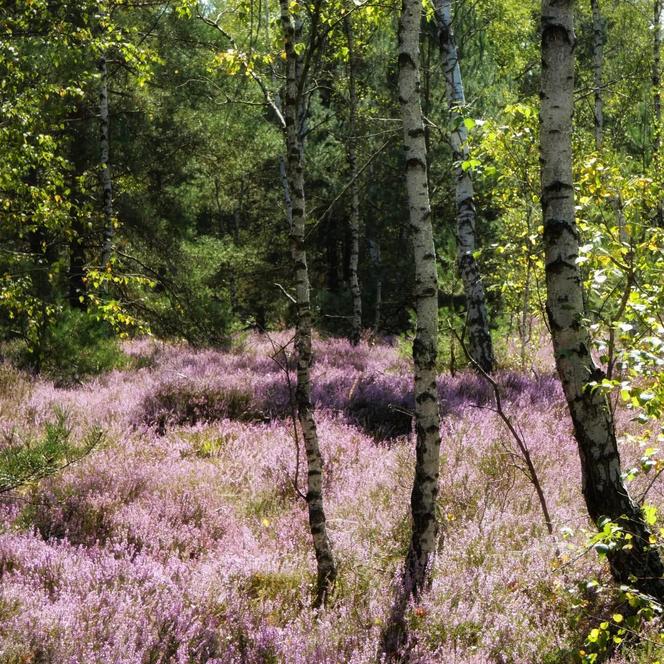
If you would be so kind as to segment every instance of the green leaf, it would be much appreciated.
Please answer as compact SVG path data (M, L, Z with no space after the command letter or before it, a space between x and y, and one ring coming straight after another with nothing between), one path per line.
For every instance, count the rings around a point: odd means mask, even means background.
M657 510L655 506L649 504L645 504L642 509L643 509L644 518L647 524L651 526L655 525L657 518Z

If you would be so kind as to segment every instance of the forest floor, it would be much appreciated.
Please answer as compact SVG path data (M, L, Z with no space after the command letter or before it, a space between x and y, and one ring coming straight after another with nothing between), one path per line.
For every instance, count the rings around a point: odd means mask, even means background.
M60 664L193 662L375 663L378 639L390 606L393 585L408 542L410 490L414 463L410 361L389 345L350 347L344 340L317 341L313 380L320 437L326 465L326 503L330 535L339 566L339 584L329 608L319 612L310 609L315 568L304 503L294 486L306 477L303 457L298 473L284 354L274 350L290 338L283 332L270 339L250 335L228 351L196 350L142 339L126 344L133 368L115 371L74 388L61 388L0 365L0 442L4 447L41 436L47 424L64 412L73 438L81 440L99 426L104 440L83 459L38 484L0 495L0 663L52 662ZM443 531L429 594L409 609L411 661L455 663L576 662L590 631L618 611L614 594L603 587L608 580L607 565L588 544L592 531L584 510L577 452L559 384L550 366L526 373L499 372L506 410L522 432L534 460L554 523L554 537L548 535L534 488L521 470L513 439L494 411L491 390L479 377L467 372L441 376L442 456L439 505ZM627 411L617 413L624 467L637 466L645 450L629 435L637 430ZM655 661L655 645L624 645L612 661ZM656 506L664 503L664 484L656 483L648 497ZM638 496L650 478L639 475L630 486Z

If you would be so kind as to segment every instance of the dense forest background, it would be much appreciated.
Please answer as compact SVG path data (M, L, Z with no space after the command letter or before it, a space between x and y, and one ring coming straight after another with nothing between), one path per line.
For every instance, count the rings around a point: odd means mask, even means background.
M75 3L13 3L2 10L3 115L0 138L6 163L2 171L2 335L20 342L27 364L42 365L53 344L64 343L71 333L93 335L79 311L104 318L121 334L149 327L157 336L182 338L194 344L223 343L233 331L249 328L276 329L293 323L294 310L279 286L289 288L291 270L282 178L284 148L279 123L266 98L278 99L284 79L278 8L262 5L194 5L155 2ZM352 306L350 283L352 182L357 183L360 227L358 271L364 328L395 335L409 330L413 272L407 247L408 234L395 60L396 14L392 7L368 5L326 8L313 41L307 83L306 155L307 235L315 325L322 333L351 334ZM464 121L472 148L462 167L472 172L476 193L477 256L484 281L496 343L516 329L526 345L531 336L530 318L541 311L542 285L537 128L539 64L537 3L456 2L453 21L468 103L461 114L450 111L445 89L445 66L433 13L428 10L422 26L422 98L443 314L463 327L464 293L456 269L453 154L448 137L451 123ZM584 233L586 287L599 323L609 327L619 305L628 266L612 261L621 250L616 232L616 204L627 226L656 218L658 93L653 92L653 7L648 2L606 2L596 28L589 3L578 4L575 158L580 218ZM99 94L107 89L112 208L104 208ZM599 28L604 51L601 83L603 140L600 152L595 141L594 30ZM638 246L631 263L657 258L659 247L631 234ZM104 258L105 237L111 235L112 251ZM352 75L355 101L351 106L349 87ZM349 51L347 28L352 23L352 43Z
M401 3L346 0L9 0L0 11L0 662L90 662L651 662L662 656L664 594L663 509L664 217L662 161L662 0L405 0Z

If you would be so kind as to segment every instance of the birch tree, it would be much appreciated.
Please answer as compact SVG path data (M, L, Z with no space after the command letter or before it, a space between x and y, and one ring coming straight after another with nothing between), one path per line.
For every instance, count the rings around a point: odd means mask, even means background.
M393 657L405 639L404 613L409 598L418 596L425 590L438 538L438 524L435 510L438 491L440 444L440 420L436 379L436 368L438 333L438 292L436 254L433 236L427 172L427 156L420 90L420 28L422 9L421 0L403 0L398 39L398 87L404 138L406 179L409 214L409 228L412 241L415 281L416 336L413 345L416 439L416 457L415 474L411 496L412 535L403 571L402 584L397 593L389 624L383 636L383 651Z
M382 292L382 270L380 244L376 239L369 238L367 242L368 246L368 251L375 279L375 292L374 296L375 300L374 309L373 334L377 335L379 331L381 322Z
M71 224L71 238L69 242L68 298L70 306L75 309L83 310L87 309L86 296L86 228L82 218L83 212L78 205L72 205L70 210ZM70 117L71 134L70 159L72 170L70 176L70 188L75 200L84 198L84 194L80 182L86 166L85 161L86 154L84 124L86 119L82 108L76 108Z
M435 501L438 490L440 437L439 407L436 385L436 368L438 333L438 291L436 257L433 235L427 177L427 167L423 120L420 97L419 46L421 4L418 0L404 0L399 31L399 75L398 84L406 159L406 182L408 197L410 233L412 239L415 274L415 304L417 320L416 336L413 345L417 447L416 469L411 501L413 524L412 538L406 565L406 575L409 587L415 595L424 588L437 539L438 526L435 514Z
M654 0L653 13L653 57L652 76L653 102L655 126L655 152L659 150L661 139L660 135L661 115L661 35L662 9L662 0Z
M296 399L299 419L305 443L308 472L308 488L306 496L310 526L317 563L317 584L315 604L322 605L332 589L336 578L336 566L326 526L323 495L323 464L311 399L311 386L310 369L312 362L312 318L310 302L310 289L305 238L304 141L303 131L305 82L307 62L299 53L302 27L299 17L292 14L290 0L280 0L280 14L286 60L286 81L283 99L283 110L286 128L286 170L291 202L292 225L290 230L291 248L296 284L295 302L297 311L296 335L297 369ZM316 18L314 14L311 29L315 33ZM314 12L321 10L319 1ZM309 48L314 48L311 40Z
M473 359L485 372L491 372L495 364L484 288L475 255L476 246L474 190L470 169L463 169L463 163L468 161L469 157L467 128L463 121L463 112L466 102L457 48L452 28L452 0L436 0L435 7L439 31L439 42L444 61L445 80L452 125L450 136L454 159L457 251L457 265L463 284L467 307L468 350Z
M662 9L662 0L654 0L653 9L653 57L651 77L652 87L654 122L654 142L653 146L655 170L659 170L659 155L661 144L661 61ZM657 206L656 219L658 227L664 226L664 202L660 200Z
M344 22L348 51L348 76L349 118L347 147L351 183L350 188L351 204L349 225L350 231L349 279L352 302L351 333L350 338L353 346L360 342L362 323L362 304L361 291L358 273L360 229L360 204L356 147L357 139L357 115L358 105L356 83L357 58L352 20L352 15L345 15Z
M323 463L311 399L312 323L309 276L305 243L306 235L306 218L304 142L305 138L306 101L310 93L306 87L314 53L317 47L316 32L319 25L321 2L315 3L310 21L309 44L303 44L302 7L293 5L289 0L280 0L279 20L282 31L286 76L282 91L273 93L258 71L249 62L233 38L220 24L221 12L215 20L199 10L198 17L208 25L216 29L230 44L242 71L257 85L285 141L285 156L279 155L279 178L282 186L286 220L288 224L295 281L297 380L295 395L298 418L305 444L308 483L306 497L310 527L317 564L317 584L314 605L319 606L323 604L334 586L336 578L336 564L327 532L323 493ZM269 40L269 7L266 6L266 31Z
M541 176L541 201L543 215L547 296L546 304L557 367L568 405L580 454L584 497L590 517L599 528L608 520L617 524L631 539L621 543L607 554L612 573L617 582L631 585L662 600L664 596L664 566L657 551L649 544L651 535L640 510L631 498L623 482L612 412L604 394L588 385L592 381L602 380L603 375L591 358L589 333L584 317L583 288L577 259L579 255L579 234L576 226L571 144L574 87L574 57L573 0L543 0L541 8L542 39L541 43L542 63L540 124Z

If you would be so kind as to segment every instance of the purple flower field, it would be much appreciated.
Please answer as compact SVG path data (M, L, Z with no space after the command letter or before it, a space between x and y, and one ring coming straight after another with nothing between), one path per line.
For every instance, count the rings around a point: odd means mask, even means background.
M126 345L135 368L111 373L73 389L57 389L49 382L31 379L6 366L0 366L0 445L17 435L39 434L58 408L67 414L74 436L82 438L96 425L105 431L104 442L85 458L39 484L0 495L0 662L7 664L179 663L375 663L379 635L390 608L391 590L408 542L414 439L410 432L410 362L388 345L353 347L341 340L317 341L312 379L326 473L326 500L330 534L339 566L338 588L329 607L317 613L310 608L315 569L304 504L293 483L306 477L303 458L297 472L286 375L272 358L272 343L255 335L228 352L198 351L142 339ZM608 579L607 568L593 550L584 553L591 531L582 498L578 457L560 387L550 367L533 374L498 373L507 411L522 429L541 479L555 526L555 540L548 535L534 489L518 468L509 432L491 409L492 391L473 373L440 376L443 452L439 506L444 533L433 572L432 591L408 612L410 661L455 663L572 662L592 626L611 612L611 597L586 590L588 581ZM625 468L644 453L626 434L635 426L625 411L617 415ZM664 502L658 485L648 494L655 505ZM638 478L630 486L636 494L646 481ZM275 341L284 344L290 337L282 332Z

